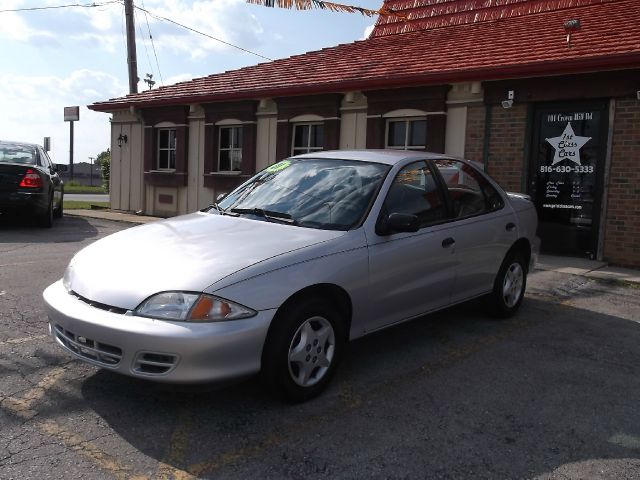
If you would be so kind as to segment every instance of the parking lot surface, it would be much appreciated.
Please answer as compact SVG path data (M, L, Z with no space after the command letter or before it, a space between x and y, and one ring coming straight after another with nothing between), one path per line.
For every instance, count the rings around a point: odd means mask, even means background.
M506 321L496 321L483 314L477 303L467 304L419 319L353 342L331 386L322 396L308 403L290 406L267 395L255 378L222 388L209 385L189 387L165 386L119 376L72 359L49 339L41 291L60 277L74 253L92 241L130 226L122 223L66 216L49 231L26 224L0 223L0 479L155 479L228 478L309 479L313 478L448 479L640 479L640 291L637 286L539 270L530 275L527 297L518 315Z

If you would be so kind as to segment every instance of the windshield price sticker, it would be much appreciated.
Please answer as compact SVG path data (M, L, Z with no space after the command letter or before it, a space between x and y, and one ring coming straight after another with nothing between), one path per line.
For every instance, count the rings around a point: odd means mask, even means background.
M265 169L265 171L269 173L273 173L278 172L285 169L291 165L291 161L285 160L272 165Z

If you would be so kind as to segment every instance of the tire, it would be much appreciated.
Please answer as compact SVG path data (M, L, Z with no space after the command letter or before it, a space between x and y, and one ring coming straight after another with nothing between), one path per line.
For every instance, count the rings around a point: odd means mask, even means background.
M519 308L523 300L526 287L527 273L527 265L523 255L518 252L510 252L505 258L495 279L493 292L487 298L489 310L492 315L501 318L507 318L515 314Z
M49 200L48 207L46 211L41 214L39 221L39 225L43 228L51 228L53 225L54 212L53 199L53 195Z
M63 217L63 207L64 195L62 192L60 199L59 205L57 209L54 212L54 218L58 219Z
M262 356L262 377L268 388L278 396L292 402L301 402L319 395L327 386L336 369L343 352L345 341L344 325L337 310L320 299L303 299L289 307L274 319L274 324L269 332Z

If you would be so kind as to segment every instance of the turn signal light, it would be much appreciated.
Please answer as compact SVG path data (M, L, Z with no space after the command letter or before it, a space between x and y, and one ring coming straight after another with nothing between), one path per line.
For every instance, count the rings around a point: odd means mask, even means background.
M19 187L32 188L39 188L43 187L43 183L41 178L37 171L29 168L26 172L19 185Z

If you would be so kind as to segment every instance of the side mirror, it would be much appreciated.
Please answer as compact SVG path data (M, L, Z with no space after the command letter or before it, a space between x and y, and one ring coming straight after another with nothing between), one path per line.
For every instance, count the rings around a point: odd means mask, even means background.
M68 170L68 166L65 164L54 164L54 171L59 172L67 172Z
M415 232L419 230L420 226L419 220L416 215L400 213L391 213L379 223L378 227L376 228L376 232L380 235L387 235L399 232Z

